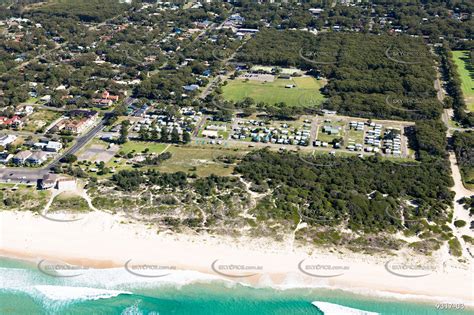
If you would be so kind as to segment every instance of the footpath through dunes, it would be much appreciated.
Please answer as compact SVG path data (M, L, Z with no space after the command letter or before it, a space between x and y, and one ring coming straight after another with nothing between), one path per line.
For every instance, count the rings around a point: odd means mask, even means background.
M453 211L453 222L460 220L464 220L467 224L462 227L455 227L453 223L450 225L459 241L462 245L462 250L463 256L467 258L470 257L472 258L474 253L470 250L468 250L469 244L465 242L462 236L467 235L474 238L474 232L470 228L470 224L471 220L468 209L465 209L463 205L459 203L459 200L463 198L468 198L474 196L474 192L466 188L463 183L458 163L454 152L450 152L449 157L454 185L451 189L455 192L454 204Z

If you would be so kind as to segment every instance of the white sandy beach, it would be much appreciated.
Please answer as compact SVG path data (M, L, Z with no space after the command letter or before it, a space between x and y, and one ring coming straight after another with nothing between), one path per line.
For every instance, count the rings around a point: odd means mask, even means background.
M210 266L218 259L217 265L235 265L258 266L262 269L249 271L229 271L218 269L229 275L226 279L242 282L256 286L271 286L281 288L315 286L339 288L366 294L375 293L403 298L410 298L422 300L438 300L452 303L461 301L469 305L473 304L472 264L461 264L452 259L445 261L445 250L436 258L417 257L412 254L374 257L351 253L336 253L324 252L324 249L292 248L287 244L279 243L266 239L236 239L220 236L181 235L166 233L157 233L157 229L134 223L123 223L126 219L103 212L91 212L78 221L72 222L56 222L47 220L30 212L15 212L1 211L0 216L1 227L0 240L0 255L35 260L48 259L97 268L123 267L128 260L136 264L146 264L174 266L179 270L192 270L220 276ZM420 270L408 270L394 269L397 264L429 266ZM250 277L231 277L250 274L256 274ZM337 269L327 270L327 265Z

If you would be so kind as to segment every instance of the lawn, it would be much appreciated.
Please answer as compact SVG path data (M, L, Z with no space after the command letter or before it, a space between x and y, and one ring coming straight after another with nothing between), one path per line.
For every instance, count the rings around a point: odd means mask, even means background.
M469 51L453 51L454 61L457 66L458 71L461 78L462 83L461 87L463 92L467 107L472 113L474 110L474 70L473 66L470 62Z
M280 102L284 102L289 106L303 106L307 107L320 105L323 101L324 97L319 90L323 85L323 81L319 81L311 77L297 77L289 80L283 79L276 79L274 82L246 81L238 79L233 80L229 80L227 85L223 87L223 95L226 100L237 101L242 100L246 97L250 97L257 102L264 102L272 105ZM291 88L286 88L284 86L294 84L297 87Z
M233 166L219 160L219 157L228 156L242 156L248 152L241 150L235 151L231 149L214 148L207 146L200 147L180 146L171 146L168 150L172 155L171 159L164 161L162 165L158 167L159 170L165 172L175 172L179 171L188 172L192 172L201 177L208 176L212 174L220 176L227 176L231 174L233 170Z
M350 141L352 140L353 141L356 143L364 144L364 132L362 131L356 131L355 129L351 129L347 131L347 140Z
M148 142L136 141L127 141L125 144L121 145L120 152L124 152L126 154L131 152L132 151L136 151L134 152L139 153L147 149L149 150L149 153L161 153L168 145L169 144L161 143Z

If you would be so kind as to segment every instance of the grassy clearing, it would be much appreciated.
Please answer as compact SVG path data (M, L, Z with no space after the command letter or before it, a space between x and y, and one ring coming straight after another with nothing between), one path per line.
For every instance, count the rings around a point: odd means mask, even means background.
M46 127L61 116L61 113L53 111L47 110L43 110L41 109L28 116L27 121L24 127L23 126L23 130L27 131L32 132L38 131Z
M32 104L36 104L38 102L39 98L35 97L37 98L33 97L29 97L31 98L27 99L25 103Z
M86 200L79 196L72 195L64 193L62 193L55 197L50 207L50 211L67 211L82 212L91 211L87 204Z
M467 107L470 112L474 111L474 68L470 61L469 55L469 51L453 51L454 61L457 67L462 82L461 86L466 103Z
M347 130L347 140L349 141L353 141L356 143L364 144L364 132L362 131L357 131L353 129L349 129L351 130Z
M227 164L219 160L219 157L227 156L240 157L246 154L248 152L242 150L234 151L233 149L211 148L207 147L173 146L167 150L172 153L171 159L165 161L158 169L164 172L178 172L176 171L192 172L201 177L208 176L212 174L223 176L227 176L231 174L233 170L233 166L231 164Z
M323 81L319 81L311 77L299 77L288 80L284 79L277 79L273 82L247 81L237 79L235 80L229 80L227 85L223 87L223 95L225 99L233 101L238 101L242 100L246 97L250 97L257 102L264 102L272 105L276 103L283 102L290 106L318 106L323 102L324 97L319 90L323 85ZM293 88L285 88L285 85L297 85Z
M133 151L137 153L139 153L145 150L145 149L149 149L150 154L151 153L156 153L158 154L162 152L168 145L169 144L159 143L150 142L134 141L129 141L122 145L121 144L120 152L125 152L123 153L127 154Z

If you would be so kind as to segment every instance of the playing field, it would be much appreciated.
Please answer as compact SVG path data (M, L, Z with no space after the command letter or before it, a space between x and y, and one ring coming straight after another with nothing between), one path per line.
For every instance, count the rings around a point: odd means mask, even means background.
M131 152L133 151L136 153L140 153L144 151L146 149L148 149L149 153L156 153L158 154L162 152L168 145L164 143L149 142L137 141L127 141L127 142L121 145L120 152L122 152L126 154Z
M240 101L247 97L254 99L256 103L261 102L273 105L273 104L283 102L290 106L296 106L313 107L318 106L323 102L324 97L319 90L324 84L323 80L319 81L311 77L297 77L290 79L277 79L273 82L262 82L250 80L246 81L238 79L233 80L229 80L227 85L223 87L223 95L225 99L233 101ZM294 85L295 87L287 89L286 85Z
M462 81L462 85L461 87L463 92L467 107L471 112L474 111L474 68L470 61L469 51L453 51L453 55L455 64L457 65L458 71Z

